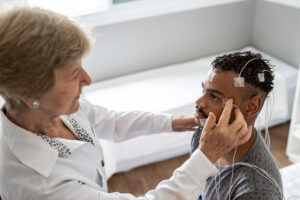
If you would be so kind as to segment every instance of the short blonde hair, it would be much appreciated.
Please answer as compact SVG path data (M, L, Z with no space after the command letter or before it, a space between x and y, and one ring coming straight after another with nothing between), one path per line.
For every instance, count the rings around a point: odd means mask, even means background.
M0 14L0 93L6 101L12 108L22 104L17 96L25 97L33 100L37 100L55 85L54 69L64 66L87 53L90 48L90 43L87 34L77 24L61 14L39 8L19 7Z

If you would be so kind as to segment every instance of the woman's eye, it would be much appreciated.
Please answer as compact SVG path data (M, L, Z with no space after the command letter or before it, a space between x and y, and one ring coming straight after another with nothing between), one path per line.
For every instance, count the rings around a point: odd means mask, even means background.
M72 80L76 80L79 76L80 72L77 72L73 78L72 79Z

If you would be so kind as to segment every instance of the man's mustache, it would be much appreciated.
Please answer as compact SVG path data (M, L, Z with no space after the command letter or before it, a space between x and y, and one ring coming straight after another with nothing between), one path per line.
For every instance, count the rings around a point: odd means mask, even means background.
M208 115L202 110L200 106L196 105L195 107L199 113L200 112L205 118L208 118Z

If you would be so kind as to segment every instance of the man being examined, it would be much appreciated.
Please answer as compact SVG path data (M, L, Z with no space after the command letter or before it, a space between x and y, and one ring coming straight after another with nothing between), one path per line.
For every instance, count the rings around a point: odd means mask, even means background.
M262 59L261 55L248 52L236 52L236 53L224 55L216 58L212 63L212 70L207 79L202 84L203 90L203 94L196 102L196 112L195 116L199 123L208 118L210 111L216 115L217 122L223 109L224 102L228 99L233 99L234 109L240 109L248 125L254 125L256 119L268 95L272 91L274 76L272 70L267 60ZM259 132L254 127L249 141L223 156L215 163L220 172L207 180L205 191L202 195L202 199L213 200L222 199L240 199L253 199L273 200L282 199L281 193L282 187L282 183L278 167L264 140ZM194 134L191 144L191 152L193 152L199 144L199 140L203 127L199 126L199 128ZM265 75L262 79L258 77L259 73ZM244 165L241 163L251 164L252 167ZM240 79L244 79L244 84L240 83ZM238 78L239 76L244 78Z

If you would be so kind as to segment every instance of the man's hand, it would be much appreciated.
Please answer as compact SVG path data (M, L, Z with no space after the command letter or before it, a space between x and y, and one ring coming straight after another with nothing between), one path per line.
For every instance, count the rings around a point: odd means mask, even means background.
M215 115L213 113L209 113L208 119L203 129L199 143L199 147L202 152L208 157L213 164L223 155L227 153L237 146L241 145L248 141L251 135L252 130L252 126L247 127L247 124L243 117L242 113L238 109L234 109L235 119L230 125L229 122L232 109L232 99L227 101L219 121L217 125L215 125L216 119Z
M195 122L195 117L191 117L181 116L179 117L173 117L172 121L172 125L173 131L179 132L186 131L194 131L196 128L197 124Z

